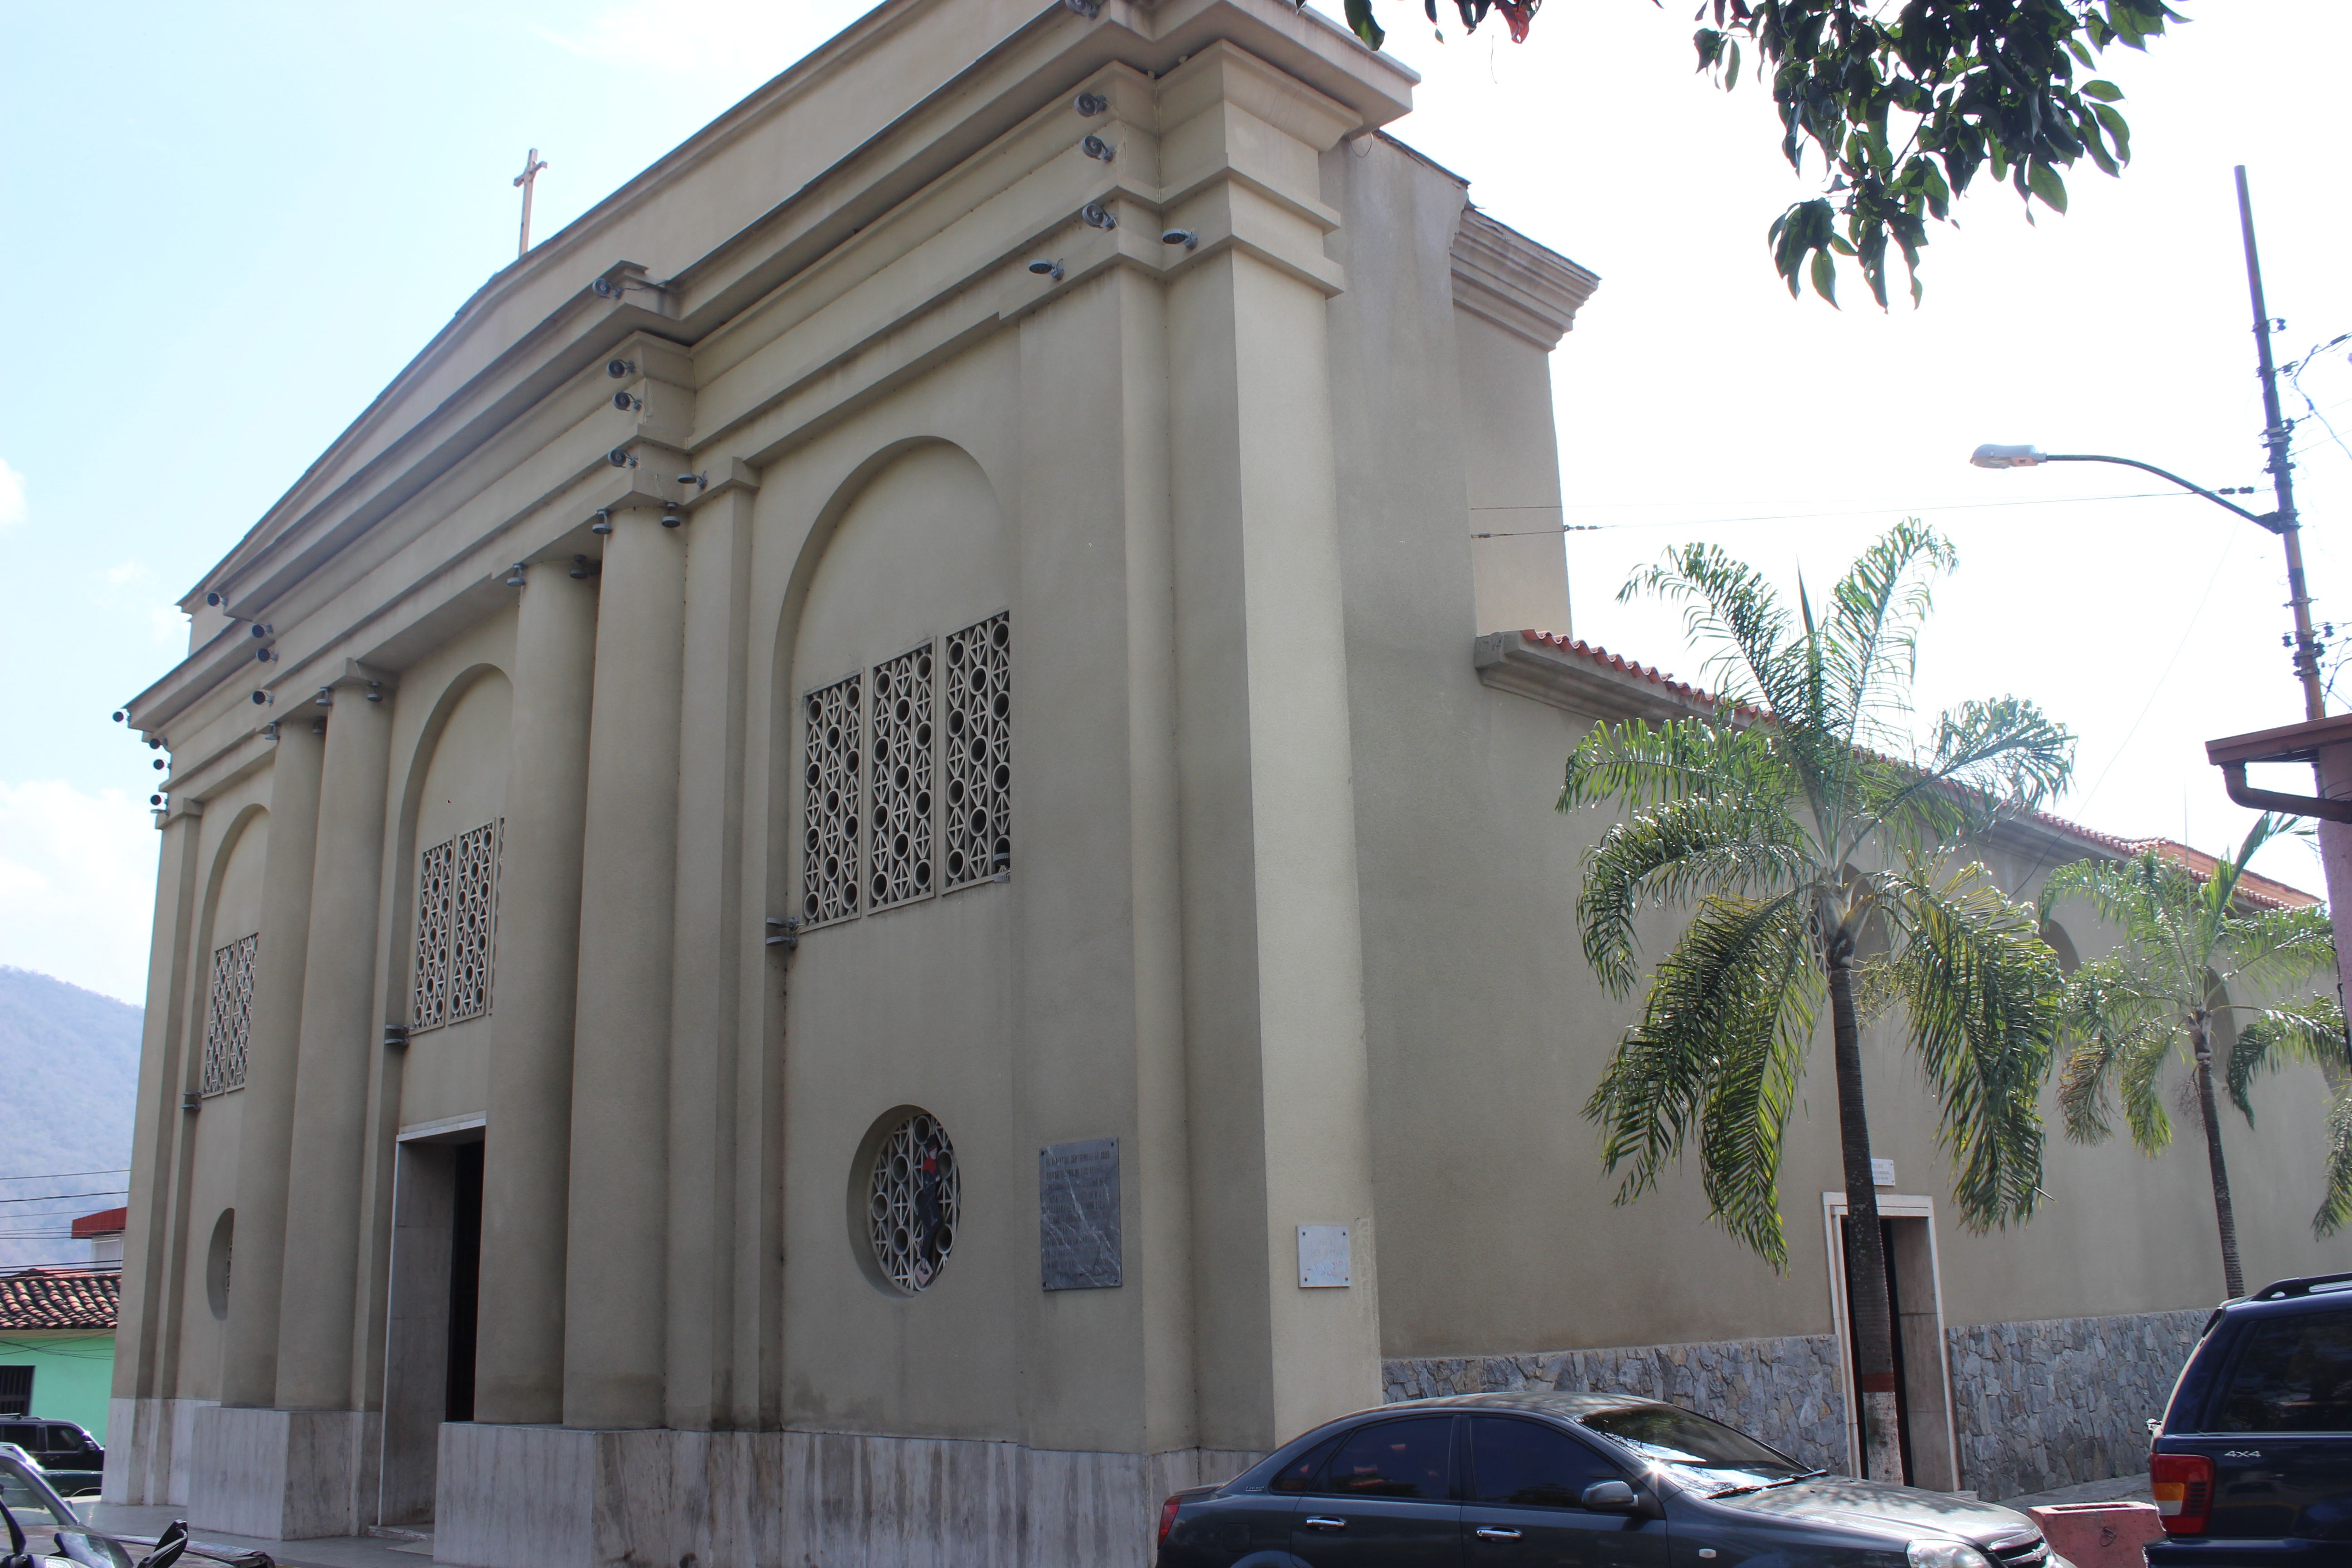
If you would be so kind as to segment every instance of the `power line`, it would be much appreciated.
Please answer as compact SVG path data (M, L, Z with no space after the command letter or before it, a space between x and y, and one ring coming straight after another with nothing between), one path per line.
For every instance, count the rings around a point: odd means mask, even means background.
M2179 499L2189 492L2162 491L1964 503L1942 503L1927 505L1886 505L1836 510L1811 510L1722 518L1686 519L1660 521L1632 521L1595 524L1564 524L1542 529L1478 532L1473 538L1534 536L1571 531L1594 531L1640 529L1710 527L1736 523L1882 515L1891 511L1909 513L2000 509L2024 506L2048 506L2148 499ZM1516 508L1484 508L1472 510L1559 510L1559 506Z
M20 1182L82 1177L100 1174L126 1173L131 1167L120 1167L101 1170L84 1171L69 1173L56 1173L0 1176L0 1182Z
M0 1203L11 1204L23 1203L68 1201L93 1197L127 1195L127 1189L110 1189L92 1192L29 1195L0 1198Z

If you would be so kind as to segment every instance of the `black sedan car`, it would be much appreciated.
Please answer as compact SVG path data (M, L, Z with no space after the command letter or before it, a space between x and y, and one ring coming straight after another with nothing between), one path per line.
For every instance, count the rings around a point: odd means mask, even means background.
M1166 1500L1160 1521L1158 1568L2067 1568L2022 1514L1961 1497L1833 1476L1807 1467L1724 1425L1671 1405L1612 1395L1536 1392L1464 1395L1403 1403L1354 1414L1307 1433L1224 1486L1190 1489Z

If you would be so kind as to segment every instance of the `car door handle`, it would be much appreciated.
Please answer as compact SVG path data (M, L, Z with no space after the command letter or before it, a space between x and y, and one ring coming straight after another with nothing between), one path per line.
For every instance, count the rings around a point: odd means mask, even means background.
M1346 1529L1348 1521L1344 1519L1326 1516L1308 1516L1304 1521L1307 1528L1337 1531Z
M1517 1529L1490 1526L1481 1526L1475 1532L1479 1540L1496 1541L1517 1541L1522 1539L1522 1532Z

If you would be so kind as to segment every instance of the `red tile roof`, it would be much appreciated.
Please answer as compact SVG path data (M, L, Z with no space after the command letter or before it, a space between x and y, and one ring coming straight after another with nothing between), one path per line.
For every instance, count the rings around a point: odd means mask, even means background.
M2202 881L2219 864L2212 856L2167 838L2124 839L2047 813L2031 814L2037 824L2096 847L2114 858L2129 858L2147 851L2184 867ZM1561 634L1528 628L1521 635L1530 643L1584 659L1617 672L1640 677L1699 708L1715 708L1720 700L1716 695L1680 680L1653 666L1643 666L1601 647ZM2261 909L2315 907L2325 900L2291 886L2248 872L2240 879L2239 896L2246 902ZM1759 710L1744 706L1736 711L1747 715Z
M72 1236L77 1239L86 1239L98 1237L119 1235L127 1229L127 1206L119 1206L80 1216L72 1222Z
M119 1271L65 1268L34 1268L0 1277L0 1331L39 1330L113 1330L117 1327L121 1280Z

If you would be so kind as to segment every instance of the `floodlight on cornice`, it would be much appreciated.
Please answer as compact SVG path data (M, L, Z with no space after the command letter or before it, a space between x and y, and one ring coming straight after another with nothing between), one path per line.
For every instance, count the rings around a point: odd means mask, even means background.
M622 379L635 373L636 368L635 362L619 358L613 358L606 363L605 370L608 376L614 379Z
M1171 228L1164 231L1160 237L1162 244L1171 246L1181 245L1188 251L1195 249L1198 244L1198 236L1196 232L1181 228Z
M1099 229L1108 230L1115 229L1118 226L1118 217L1099 202L1089 202L1081 210L1079 216L1087 226Z
M1090 133L1081 141L1080 149L1087 157L1108 163L1113 161L1116 150L1099 135Z
M633 468L639 466L639 459L624 447L614 447L607 455L608 464L616 468Z
M1057 282L1065 277L1064 263L1058 258L1037 258L1027 262L1027 270L1032 274L1049 278Z
M1090 118L1105 111L1110 107L1107 98L1099 94L1083 91L1077 94L1074 101L1074 108L1080 116Z
M625 391L619 391L613 395L613 405L615 408L624 412L633 412L641 411L645 405L642 399L635 396Z

